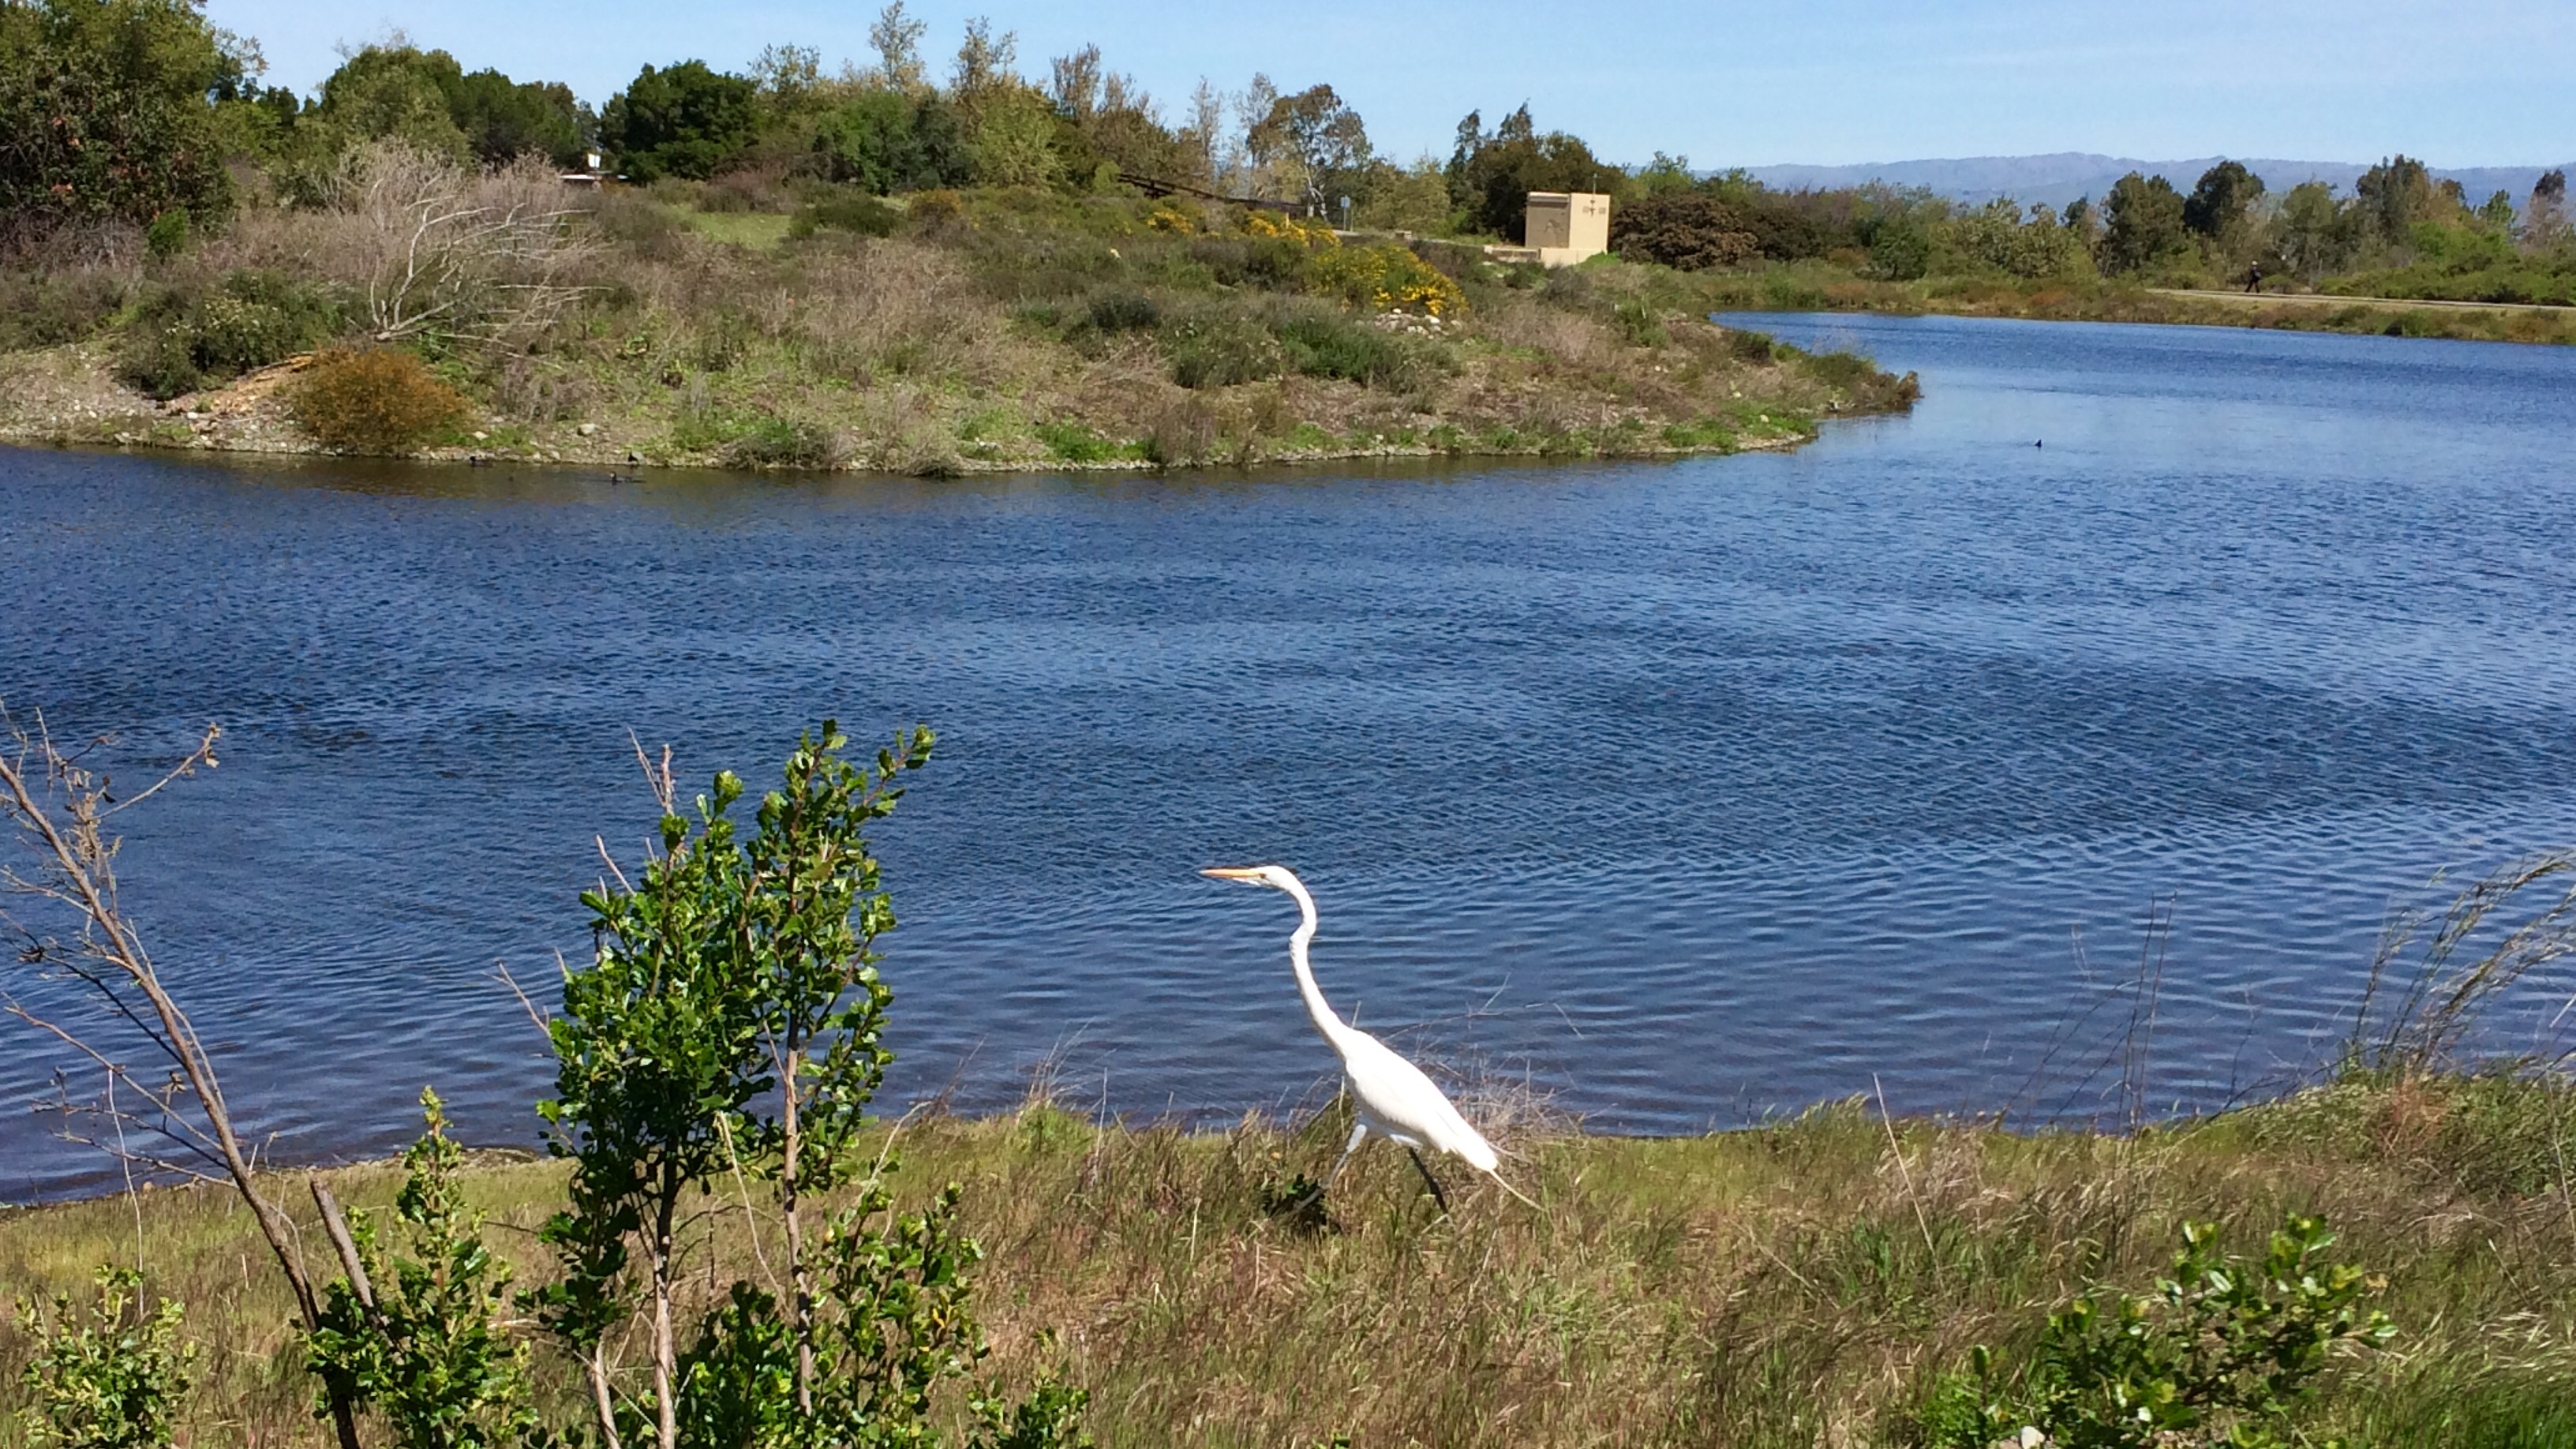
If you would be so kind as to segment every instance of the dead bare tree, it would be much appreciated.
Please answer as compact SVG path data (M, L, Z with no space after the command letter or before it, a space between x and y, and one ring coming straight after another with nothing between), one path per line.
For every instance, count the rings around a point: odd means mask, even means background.
M421 335L496 345L522 339L550 327L585 290L571 279L596 251L593 241L573 224L582 209L566 205L562 181L533 160L478 175L399 143L380 143L352 150L333 189L366 257L364 278L370 328L379 343Z
M108 831L112 818L202 768L215 769L219 729L210 725L194 747L146 788L115 798L109 776L83 762L87 750L67 752L54 741L41 716L25 728L0 707L0 810L22 850L0 866L0 926L19 938L18 962L84 983L110 1015L142 1038L161 1061L150 1072L112 1055L63 1023L38 1015L10 994L0 993L9 1013L59 1039L94 1062L108 1083L102 1113L141 1124L203 1166L118 1146L106 1149L155 1168L203 1179L226 1176L251 1212L288 1282L308 1330L319 1326L320 1300L300 1253L297 1225L258 1183L208 1052L120 903L115 861L121 839ZM360 1449L353 1411L343 1385L326 1384L341 1449ZM120 1090L156 1105L149 1119L116 1104Z

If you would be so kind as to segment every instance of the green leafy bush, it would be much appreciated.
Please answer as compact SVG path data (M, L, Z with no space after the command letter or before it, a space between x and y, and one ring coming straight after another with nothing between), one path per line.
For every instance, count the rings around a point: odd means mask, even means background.
M1213 313L1191 316L1165 326L1160 339L1171 366L1175 383L1193 389L1231 386L1278 377L1289 366L1289 350L1266 328L1248 318Z
M148 255L157 261L168 261L176 258L186 250L192 238L192 228L189 214L185 207L173 207L152 219L145 229L145 242Z
M371 1290L365 1295L346 1277L330 1285L321 1324L307 1340L307 1366L326 1383L346 1383L352 1402L381 1409L401 1449L456 1449L521 1442L538 1421L527 1400L526 1345L512 1342L501 1327L510 1312L509 1271L481 1242L479 1217L466 1206L458 1179L464 1153L446 1134L443 1108L434 1092L423 1090L425 1133L405 1154L406 1179L394 1209L409 1241L388 1275L375 1223L366 1213L350 1213L350 1229ZM330 1413L329 1394L317 1393L316 1416Z
M764 417L725 444L718 453L719 461L729 468L827 470L847 465L850 455L848 443L839 432L811 420Z
M409 353L387 348L330 352L317 359L289 394L289 405L295 420L316 440L333 449L352 453L398 455L414 452L429 439L467 415L468 402Z
M1925 1440L1936 1449L1984 1449L2033 1427L2058 1449L2139 1449L2224 1444L2246 1449L2283 1444L2278 1432L2293 1407L2314 1393L2317 1379L2339 1348L2378 1348L2396 1334L2386 1314L2362 1306L2379 1285L2357 1266L2325 1262L2323 1255L2335 1240L2318 1219L2292 1215L2256 1264L2222 1254L2213 1225L2186 1222L2173 1274L2142 1295L2099 1286L2049 1317L2036 1357L2017 1374L2000 1370L1989 1348L1975 1348L1968 1372L1946 1376L1935 1388L1921 1420Z
M799 210L790 222L789 233L792 237L812 236L818 230L830 229L875 237L891 236L903 221L903 212L880 198L861 194L841 194L812 203Z
M1641 300L1627 299L1613 304L1613 324L1624 340L1635 346L1652 347L1663 345L1669 341L1669 335L1659 311L1650 304Z
M118 365L122 379L155 398L168 399L283 360L316 344L336 331L341 321L338 308L322 290L275 271L235 271L210 286L162 286L148 292L126 337Z
M58 345L83 340L103 326L124 304L126 290L119 279L104 269L83 269L59 271L0 271L0 352Z
M1419 380L1427 368L1424 354L1386 333L1357 324L1349 318L1321 312L1299 312L1285 317L1273 327L1295 370L1306 375L1334 378L1385 389L1401 389Z
M23 1301L18 1308L21 1330L40 1345L23 1376L32 1401L28 1422L31 1444L69 1449L154 1449L171 1444L173 1413L189 1388L196 1348L179 1340L182 1305L166 1299L147 1313L140 1290L140 1275L131 1270L100 1268L94 1276L99 1291L96 1306L83 1313L66 1294L54 1298L51 1313Z
M1056 459L1076 463L1097 463L1115 457L1119 450L1116 444L1088 428L1076 423L1045 422L1034 425L1033 433Z
M1090 327L1103 332L1152 329L1160 323L1160 309L1152 298L1135 291L1111 291L1097 295L1090 302L1086 316Z

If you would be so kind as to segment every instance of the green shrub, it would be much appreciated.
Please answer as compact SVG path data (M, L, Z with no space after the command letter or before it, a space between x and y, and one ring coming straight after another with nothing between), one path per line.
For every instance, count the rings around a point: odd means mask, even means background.
M2223 1443L2245 1449L2284 1444L2277 1432L2291 1408L2314 1393L2317 1378L2340 1349L2383 1346L2396 1332L2385 1314L2362 1306L2379 1285L2357 1266L2327 1262L2322 1255L2336 1240L2317 1219L2293 1215L2270 1239L2264 1258L2252 1264L2221 1253L2214 1225L2186 1222L2173 1273L2144 1295L2099 1286L2049 1317L2036 1357L2018 1372L2001 1369L1987 1347L1976 1347L1967 1373L1948 1375L1935 1387L1919 1424L1931 1449L1983 1449L2033 1426L2059 1449L2139 1449L2172 1444Z
M93 1276L99 1290L96 1307L83 1313L66 1294L55 1297L50 1316L32 1303L18 1304L21 1330L40 1345L23 1376L32 1401L28 1418L30 1444L75 1449L154 1449L171 1444L173 1413L188 1390L195 1348L180 1341L181 1304L165 1299L147 1315L142 1299L139 1273L104 1267Z
M770 417L762 419L724 445L717 456L723 465L732 468L828 470L845 466L851 458L847 442L838 432L814 421Z
M1086 464L1105 461L1117 455L1118 446L1086 426L1069 422L1047 422L1034 425L1033 433L1055 458L1063 461Z
M504 1327L511 1310L510 1269L481 1242L481 1217L467 1205L460 1180L464 1151L446 1135L442 1105L434 1092L423 1090L426 1132L404 1155L406 1178L394 1208L406 1242L388 1264L379 1247L377 1223L366 1213L350 1214L353 1240L373 1293L364 1298L346 1277L330 1284L323 1319L306 1344L308 1367L326 1383L347 1383L352 1402L381 1410L402 1449L452 1449L523 1441L538 1421L528 1402L527 1351ZM317 1389L317 1414L329 1414L329 1391Z
M106 323L125 304L124 286L103 269L82 269L63 272L0 272L0 352L59 345L86 339Z
M155 398L168 399L283 360L318 343L338 329L341 314L323 291L275 271L235 271L211 287L167 286L148 292L126 337L117 370L124 380Z
M418 358L393 348L330 352L317 359L292 390L288 402L295 420L316 440L340 452L397 455L413 452L437 433L461 420L469 408L465 398L434 376Z
M1725 335L1729 354L1738 360L1760 365L1772 362L1775 356L1774 338L1768 333L1743 329L1729 329Z
M1881 374L1872 359L1847 351L1805 356L1801 364L1810 375L1830 386L1850 390L1861 388Z
M156 261L170 261L185 252L192 238L191 218L185 207L173 207L157 216L145 227L145 241L148 254Z
M1400 389L1412 385L1427 369L1422 351L1407 347L1390 334L1357 324L1347 317L1318 312L1291 313L1273 328L1296 371L1307 375L1334 378L1386 389Z
M1613 310L1613 324L1623 338L1632 345L1647 347L1661 346L1669 341L1669 336L1659 311L1645 301L1630 299L1617 302Z
M807 237L819 230L836 230L874 237L889 237L901 225L904 215L900 209L877 197L857 194L842 194L811 203L796 212L788 227L790 237Z
M1090 302L1086 316L1090 327L1102 332L1154 329L1160 322L1160 311L1153 299L1141 293L1130 291L1112 291L1095 296Z
M1265 328L1249 319L1222 314L1187 318L1164 329L1161 341L1171 365L1173 380L1183 387L1195 389L1231 386L1278 377L1288 366L1289 350Z

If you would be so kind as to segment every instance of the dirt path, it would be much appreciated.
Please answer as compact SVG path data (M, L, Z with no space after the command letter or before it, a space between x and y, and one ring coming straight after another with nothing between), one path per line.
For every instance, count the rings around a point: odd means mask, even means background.
M2226 302L2249 306L2267 306L2283 304L2343 307L2356 306L2409 309L2416 308L2503 312L2533 311L2560 314L2569 309L2544 304L2364 297L2339 295L2272 293L2251 294L2234 290L2149 288L2151 294Z

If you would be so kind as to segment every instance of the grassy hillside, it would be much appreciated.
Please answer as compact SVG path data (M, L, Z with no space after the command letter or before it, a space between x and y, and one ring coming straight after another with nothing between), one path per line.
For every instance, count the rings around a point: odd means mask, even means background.
M968 1224L988 1252L976 1298L994 1347L985 1369L1016 1385L1059 1367L1092 1393L1091 1432L1114 1445L1509 1444L1903 1445L1930 1442L1926 1405L1982 1342L2006 1365L2027 1360L2051 1310L2097 1280L2142 1291L2169 1266L2184 1219L2216 1219L2231 1246L2254 1249L2287 1212L2321 1214L2342 1234L2332 1256L2361 1265L2398 1334L2385 1352L2338 1354L2292 1421L2302 1442L2530 1449L2576 1444L2576 1100L2563 1082L2441 1078L2329 1085L2262 1107L2131 1136L2004 1132L1969 1124L1886 1122L1857 1100L1764 1129L1671 1140L1605 1138L1532 1125L1509 1135L1507 1171L1545 1206L1539 1213L1452 1176L1454 1216L1439 1218L1401 1155L1378 1144L1346 1175L1323 1215L1296 1209L1297 1178L1329 1165L1343 1126L1329 1114L1292 1132L1254 1123L1221 1135L1093 1124L1043 1104L999 1120L919 1120L899 1133L900 1181L913 1202L948 1180L963 1183ZM314 1442L282 1291L228 1192L161 1191L0 1215L0 1278L18 1293L76 1287L94 1263L140 1261L153 1287L186 1300L189 1332L207 1345L184 1444ZM549 1276L531 1230L557 1198L553 1164L484 1156L469 1181L525 1283ZM761 1272L741 1206L713 1199L725 1269ZM396 1176L381 1166L331 1174L346 1197L383 1204ZM32 1348L24 1335L0 1331L0 1382L14 1382ZM575 1393L563 1363L540 1357L550 1394Z
M367 162L382 173L337 207L256 210L180 257L98 256L7 278L18 319L1 328L0 438L221 448L421 452L447 457L815 469L864 467L920 474L1062 466L1173 466L1380 454L1648 455L1794 444L1827 415L1905 408L1915 388L1851 356L1814 357L1709 324L1702 280L1611 260L1557 272L1491 263L1478 248L1331 231L1228 205L1008 187L879 199L850 188L664 185L580 195L528 170L475 174L388 149ZM334 349L377 349L427 364L325 389L312 378L346 362ZM416 264L411 236L422 207L516 221L448 228Z

